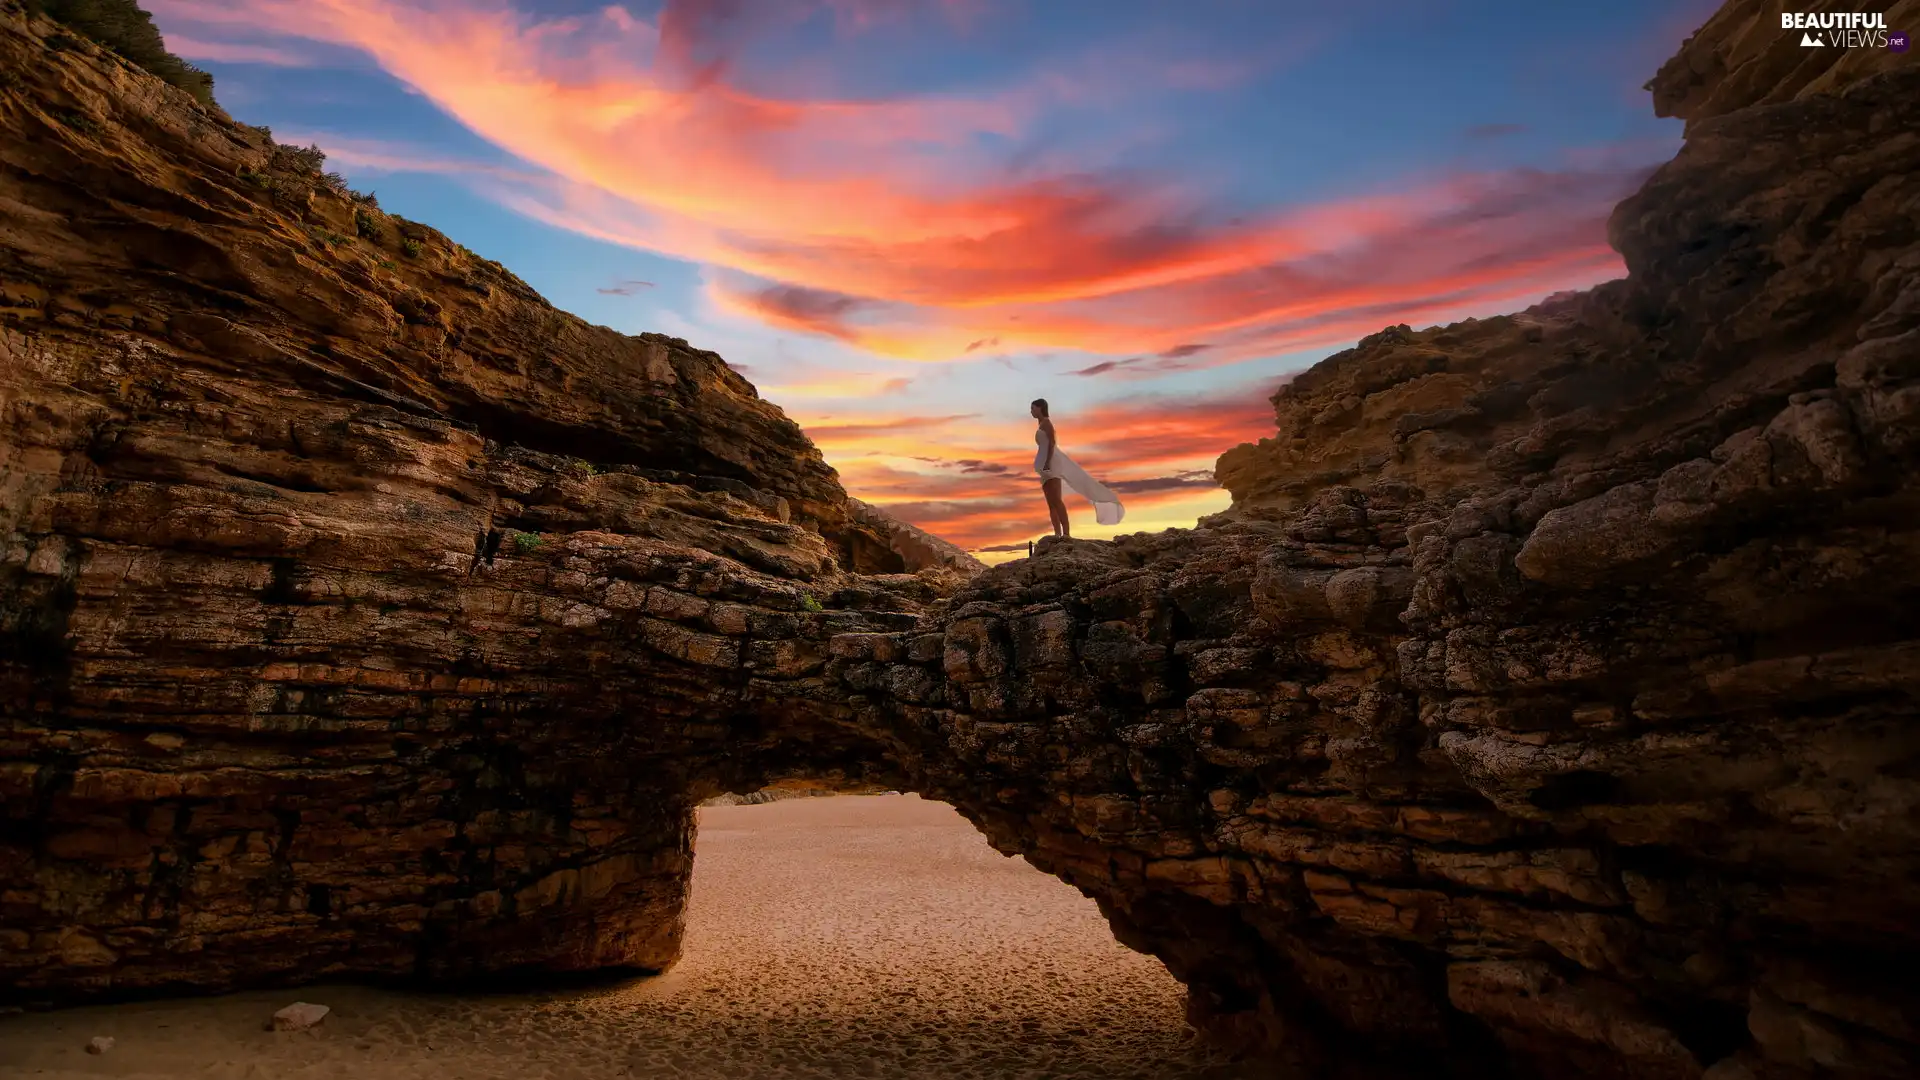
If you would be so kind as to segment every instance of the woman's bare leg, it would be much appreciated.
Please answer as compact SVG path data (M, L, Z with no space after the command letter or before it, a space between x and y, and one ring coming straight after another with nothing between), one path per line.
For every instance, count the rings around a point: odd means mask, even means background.
M1061 496L1063 482L1058 479L1048 479L1042 487L1046 498L1053 527L1057 536L1070 537L1070 518Z

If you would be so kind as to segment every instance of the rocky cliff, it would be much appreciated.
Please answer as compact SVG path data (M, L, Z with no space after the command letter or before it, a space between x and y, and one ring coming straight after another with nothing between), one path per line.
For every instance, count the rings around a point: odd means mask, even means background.
M0 431L0 800L0 992L17 1001L366 973L446 974L672 962L698 799L786 778L906 787L954 802L995 842L1093 895L1123 941L1164 958L1205 1031L1317 1074L1744 1079L1915 1074L1920 882L1920 488L1920 67L1899 56L1800 49L1777 32L1777 6L1730 2L1653 82L1658 107L1690 118L1687 146L1613 216L1629 278L1508 318L1376 335L1296 379L1275 398L1279 435L1221 460L1236 508L1190 532L1061 543L971 578L854 573L857 517L803 441L716 360L671 342L623 339L567 323L563 349L527 329L547 311L503 275L422 232L434 277L381 233L345 244L348 202L284 189L269 147L97 55L69 52L2 96L0 283L6 290ZM34 57L45 28L3 16L0 61ZM741 436L703 442L709 409Z
M668 963L676 954L694 800L721 789L758 787L751 682L819 667L800 629L845 624L823 606L874 609L859 625L896 625L953 583L955 570L858 577L849 572L920 567L880 514L854 522L836 476L795 425L714 355L661 336L626 337L557 311L511 275L425 227L390 216L320 171L317 155L281 146L53 23L6 7L0 16L0 598L1 995L19 999L160 985L218 986L336 970L400 972ZM800 752L783 769L835 776L847 766Z
M898 572L943 569L966 578L984 569L984 564L964 549L890 515L883 510L856 499L848 498L847 503L849 522L859 532L861 545L854 563L860 568ZM870 538L873 543L870 548L865 542Z

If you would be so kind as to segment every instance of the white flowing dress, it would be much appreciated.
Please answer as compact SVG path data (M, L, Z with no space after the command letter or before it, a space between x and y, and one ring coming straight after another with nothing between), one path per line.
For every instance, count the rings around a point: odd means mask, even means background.
M1124 508L1117 495L1108 487L1091 477L1056 445L1052 457L1051 468L1044 468L1047 456L1045 431L1036 430L1037 453L1034 466L1042 481L1058 478L1067 486L1093 503L1097 522L1102 525L1117 525L1124 519Z

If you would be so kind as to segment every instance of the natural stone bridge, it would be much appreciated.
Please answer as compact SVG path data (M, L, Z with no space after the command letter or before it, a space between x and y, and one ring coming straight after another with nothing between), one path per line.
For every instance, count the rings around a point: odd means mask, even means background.
M1221 460L1236 509L1191 531L1063 544L984 573L849 501L801 432L709 352L586 326L428 228L378 215L354 245L356 205L278 155L270 142L89 48L42 52L47 23L0 12L0 69L26 74L0 107L0 880L0 999L14 1003L363 974L432 976L670 964L677 954L698 800L790 778L885 784L953 802L995 843L1093 895L1123 941L1166 960L1207 1032L1325 1072L1610 1077L1912 1076L1920 1066L1916 825L1920 808L1920 514L1920 70L1893 54L1753 48L1759 5L1732 3L1654 81L1657 105L1691 119L1688 146L1612 219L1631 277L1523 314L1418 333L1395 327L1301 375L1275 398L1280 434Z

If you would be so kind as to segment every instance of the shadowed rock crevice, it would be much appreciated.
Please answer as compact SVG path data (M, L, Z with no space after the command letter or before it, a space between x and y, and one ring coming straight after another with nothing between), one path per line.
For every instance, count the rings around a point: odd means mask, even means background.
M1917 961L1920 661L1920 228L1920 69L1885 51L1790 48L1752 4L1728 4L1653 81L1656 105L1689 121L1688 143L1610 221L1631 276L1506 317L1376 334L1294 379L1275 396L1276 436L1221 458L1234 508L1187 531L1039 545L1036 557L989 569L851 499L797 428L710 352L585 326L436 232L394 218L351 241L363 203L292 174L271 142L87 47L42 55L51 24L0 13L0 65L29 74L1 96L0 198L0 878L0 998L22 1002L355 976L449 976L665 967L678 956L697 802L784 782L902 789L952 802L993 842L1091 895L1125 943L1158 956L1191 988L1190 1017L1212 1038L1324 1075L1766 1079L1912 1075L1920 1065L1920 1003L1899 976Z

